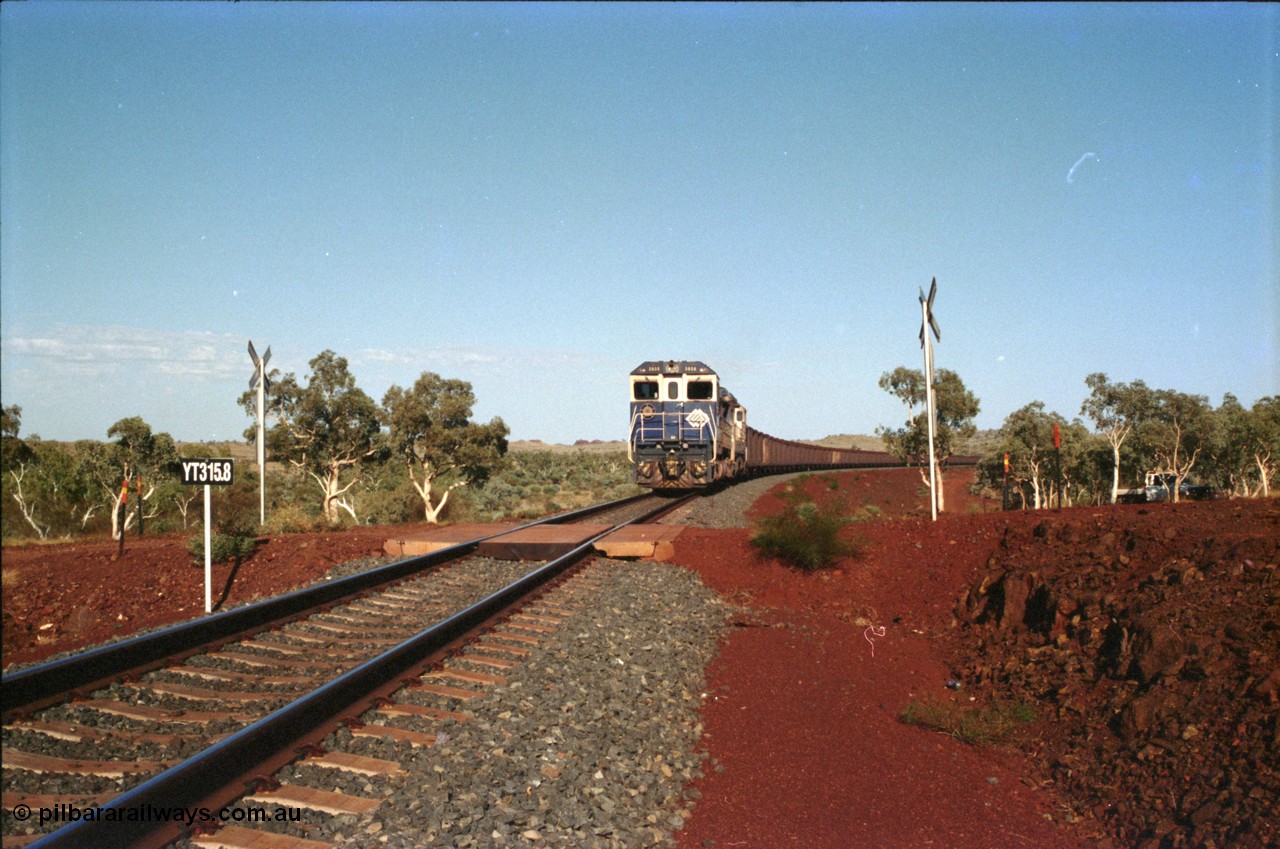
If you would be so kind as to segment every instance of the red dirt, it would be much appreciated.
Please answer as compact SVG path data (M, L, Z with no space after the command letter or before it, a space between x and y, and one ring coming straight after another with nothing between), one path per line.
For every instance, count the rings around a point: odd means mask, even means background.
M1002 516L967 514L984 506L963 491L969 475L952 472L947 483L947 513L934 525L927 516L861 523L855 528L866 553L833 571L809 575L754 556L747 530L687 530L677 539L675 562L693 569L731 602L750 605L758 618L731 632L709 669L704 715L705 745L724 771L709 770L695 785L702 796L679 838L680 849L709 846L774 847L1033 847L1051 849L1085 846L1076 830L1051 823L1055 799L1024 784L1025 765L1014 752L974 748L945 735L900 722L902 707L915 696L945 701L950 672L931 641L931 633L947 624L955 594L974 567L986 561L991 546L972 530ZM803 487L818 500L839 496L850 509L874 503L888 516L922 513L918 472L835 474L839 489L830 489L830 474L811 478ZM754 515L776 511L781 503L772 493L757 503Z
M849 509L870 502L896 518L856 524L849 535L862 537L862 552L828 573L806 574L754 555L747 530L686 530L676 541L675 562L694 570L730 601L749 607L709 668L703 742L716 765L695 783L701 797L678 839L680 849L715 847L1062 847L1264 846L1276 835L1261 812L1274 803L1280 719L1274 716L1280 677L1274 628L1275 593L1259 595L1280 560L1280 512L1274 502L1230 502L989 513L962 492L968 474L953 471L947 487L949 513L932 523L919 505L918 476L893 473L837 473L800 484L819 503L838 496ZM1137 683L1122 668L1097 683L1092 667L1106 622L1127 622L1143 602L1128 589L1153 585L1172 604L1183 598L1188 655L1163 662L1165 678ZM1001 744L972 745L899 719L908 702L984 707L998 694L1035 706L1038 719ZM1008 571L1059 611L1041 636L1031 601L1010 591L997 600L982 594ZM1221 681L1202 680L1216 636L1190 633L1197 622L1254 643L1228 646ZM1224 708L1215 693L1242 693L1238 727L1210 741L1208 714ZM1128 700L1147 692L1163 700L1138 732L1107 720L1136 714ZM756 504L756 514L781 509L772 492ZM1200 737L1177 733L1194 709ZM1135 669L1154 654L1135 639ZM1106 711L1093 709L1103 689L1111 695ZM1108 580L1117 592L1080 590ZM1204 782L1188 784L1187 773L1204 775Z
M26 663L152 628L202 616L205 598L203 560L193 558L187 548L188 536L126 537L124 556L118 556L117 541L90 541L3 548L3 664ZM212 566L212 599L216 610L259 598L270 597L316 581L335 565L367 555L379 554L388 535L386 528L362 527L331 533L297 534L263 537L256 551L237 568L231 562Z

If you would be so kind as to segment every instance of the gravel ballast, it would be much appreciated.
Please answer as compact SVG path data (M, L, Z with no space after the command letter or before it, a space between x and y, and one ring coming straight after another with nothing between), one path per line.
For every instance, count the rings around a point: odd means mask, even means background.
M461 705L441 700L434 705L471 714L465 721L392 721L366 714L365 720L435 733L437 745L416 748L382 738L355 738L344 728L332 734L325 747L398 762L408 774L395 777L353 775L298 763L276 774L279 780L383 800L372 814L331 816L303 810L300 823L259 826L348 847L430 847L509 846L632 847L668 845L696 801L688 785L704 768L699 746L704 669L714 653L730 610L687 570L656 563L597 560L586 572L599 586L577 597L575 611L518 666L504 672L507 684L487 687L484 696Z

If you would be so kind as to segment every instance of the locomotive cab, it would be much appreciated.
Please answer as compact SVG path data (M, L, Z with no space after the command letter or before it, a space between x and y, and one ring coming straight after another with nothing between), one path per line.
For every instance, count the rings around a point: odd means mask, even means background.
M735 456L735 444L745 446L745 413L729 393L721 388L717 374L701 362L668 360L642 363L630 376L631 423L628 445L629 459L635 464L637 484L662 489L686 489L703 487L733 473L738 466ZM734 422L735 411L741 411L741 425Z

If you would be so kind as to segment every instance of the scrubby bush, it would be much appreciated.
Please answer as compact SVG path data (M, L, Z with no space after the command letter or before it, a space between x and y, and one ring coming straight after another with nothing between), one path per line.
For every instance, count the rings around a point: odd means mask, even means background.
M824 507L818 507L800 488L793 488L784 493L784 508L779 514L766 517L756 522L751 542L762 555L778 558L805 571L813 571L829 567L841 558L856 553L857 548L853 543L841 537L841 531L850 521L843 513L840 503L834 500Z
M1006 740L1020 728L1034 722L1036 718L1035 707L1025 703L1012 704L999 702L986 707L967 706L928 700L911 699L903 710L900 718L905 724L925 727L945 733L967 743L997 743Z
M219 563L234 560L239 563L252 553L257 543L257 537L234 534L212 533L210 539L210 562ZM188 539L188 550L196 560L203 562L205 549L203 535L197 535Z

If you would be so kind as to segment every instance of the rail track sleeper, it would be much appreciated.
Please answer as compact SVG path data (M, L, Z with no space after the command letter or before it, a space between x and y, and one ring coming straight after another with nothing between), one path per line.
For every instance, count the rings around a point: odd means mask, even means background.
M175 710L103 699L97 699L73 703L76 706L139 721L156 722L166 722L180 724L206 724L214 722L229 721L243 722L255 719L257 715L237 712L213 711Z
M253 667L304 668L333 670L341 665L328 660L312 659L274 658L263 655L257 655L231 651L209 653L206 657L214 659L237 663Z
M368 799L363 797L299 785L282 784L279 788L271 791L254 793L245 797L246 801L295 807L302 807L333 815L346 814L364 815L381 806L381 800Z
M164 672L210 680L234 682L250 682L268 685L282 686L315 684L317 680L313 677L293 676L265 676L211 668L187 666L165 668Z
M484 642L476 642L473 646L476 650L485 651L494 651L507 653L522 657L527 656L530 652L530 648L524 647Z
M413 716L441 720L451 720L459 722L464 722L471 718L471 714L463 712L453 711L407 702L400 701L392 704L380 706L374 709L374 713L394 717Z
M494 631L488 636L492 639L520 644L527 646L537 646L541 644L542 640L536 637L526 634L515 633L508 631Z
M409 689L415 691L429 693L447 698L464 701L480 697L484 695L483 691L472 690L427 682L422 682Z
M291 835L260 831L238 826L225 826L212 834L202 835L191 838L191 843L201 849L332 849L333 843L297 837Z
M249 702L278 701L290 698L287 694L272 692L263 692L216 690L166 682L153 682L137 686L140 690L161 695L196 701L230 701Z
M518 661L497 657L470 653L468 654L456 656L454 659L459 662L501 669L510 669L520 666Z
M301 763L313 766L339 770L367 776L377 776L398 777L408 774L398 762L337 751L306 758Z
M131 763L116 761L102 761L62 758L4 748L2 755L6 767L41 774L62 774L95 776L109 778L121 778L128 775L156 773L173 766L175 762L136 761Z
M415 748L434 746L437 740L436 735L409 729L404 729L392 726L373 724L349 731L353 737L376 738L387 738L397 742L407 743Z
M509 683L508 679L498 675L453 668L445 668L428 673L428 678L445 678L483 685L497 685L504 686Z

